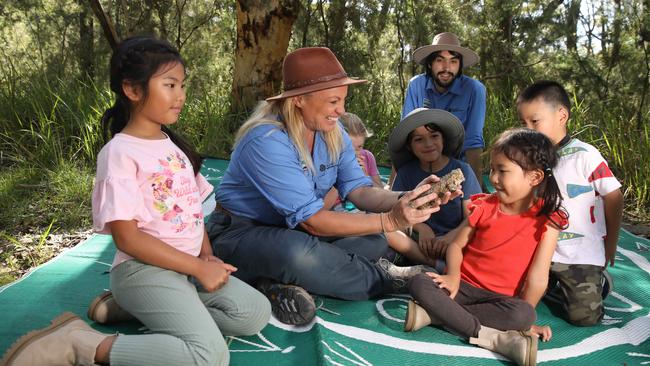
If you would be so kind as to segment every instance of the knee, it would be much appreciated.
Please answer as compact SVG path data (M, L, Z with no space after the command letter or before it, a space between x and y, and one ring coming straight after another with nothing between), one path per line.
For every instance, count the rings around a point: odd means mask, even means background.
M238 324L241 335L253 335L259 333L268 323L271 317L271 305L268 299L262 294L256 291L256 294L249 299L245 300L250 304L248 311L244 314Z
M534 308L530 304L523 302L518 308L517 310L510 313L508 315L512 324L511 328L518 330L527 330L535 323L536 319L536 313Z
M431 296L434 291L439 290L438 286L428 275L421 273L412 277L407 284L409 293L415 298L418 299L422 295L426 295Z
M572 307L567 313L567 321L573 325L578 326L592 326L598 324L602 319L603 315L602 302L600 305L593 308L588 306Z

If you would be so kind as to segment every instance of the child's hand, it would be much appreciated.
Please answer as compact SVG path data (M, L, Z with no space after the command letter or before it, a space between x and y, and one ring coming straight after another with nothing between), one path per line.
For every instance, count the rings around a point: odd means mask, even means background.
M617 243L613 243L613 245L607 243L607 237L605 240L605 255L606 259L605 266L606 268L608 265L613 267L615 263L616 251L617 247Z
M219 258L213 255L202 254L198 256L205 261L212 261L214 262L221 263L228 272L231 273L237 271L237 268L231 265L224 262Z
M362 169L362 170L366 176L368 174L366 170L366 166L365 161L366 161L365 156L361 155L362 154L357 154L356 156L358 163Z
M530 331L534 334L535 334L544 342L550 341L552 337L552 331L550 326L544 326L532 325Z
M201 263L197 276L195 276L206 291L213 292L223 287L228 281L230 274L231 273L237 270L237 268L229 264L225 263L216 257L211 258L199 263Z
M441 275L434 272L426 272L427 275L433 279L433 281L437 283L440 288L448 291L450 298L454 299L458 292L460 283L460 275Z

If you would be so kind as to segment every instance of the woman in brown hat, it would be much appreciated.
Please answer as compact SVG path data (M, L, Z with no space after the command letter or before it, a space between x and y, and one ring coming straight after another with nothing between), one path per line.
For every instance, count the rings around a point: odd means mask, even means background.
M307 292L352 300L362 300L402 288L407 279L424 269L420 266L399 268L382 258L388 251L384 233L399 230L424 221L444 203L462 193L447 194L441 201L434 194L417 199L437 177L428 177L420 187L408 192L394 192L372 187L372 183L359 166L349 137L337 120L345 112L344 105L349 85L366 82L348 77L335 55L328 48L301 48L287 55L283 65L284 92L261 103L238 131L230 163L217 194L217 209L208 221L208 230L215 255L239 268L234 275L249 282L256 282L259 288L271 301L273 312L280 321L291 324L303 324L312 320L315 314L314 301ZM332 187L366 213L335 212L323 209L323 198ZM429 201L434 201L433 208L420 210L416 208Z

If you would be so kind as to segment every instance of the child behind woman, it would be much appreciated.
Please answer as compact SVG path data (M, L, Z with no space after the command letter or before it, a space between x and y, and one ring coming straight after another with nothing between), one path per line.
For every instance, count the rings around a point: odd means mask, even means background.
M454 333L469 339L472 344L500 353L521 365L532 365L536 364L537 336L547 341L551 335L550 327L533 326L536 316L534 309L546 290L550 265L560 229L567 225L567 216L561 208L561 196L552 172L558 161L555 146L543 134L529 129L511 129L501 134L491 148L490 179L497 191L492 195L480 194L472 197L469 217L464 220L446 252L447 271L445 275L431 273L416 275L409 283L409 290L415 301L409 302L404 331L413 331L429 324L441 326Z
M365 175L370 177L374 186L380 188L384 187L383 183L380 178L378 169L374 155L370 151L363 148L366 139L373 135L366 128L362 120L356 114L350 113L345 113L338 119L341 123L351 139L358 163ZM346 211L343 199L339 195L336 189L332 188L328 193L324 200L324 206L335 211Z
M366 139L372 136L372 133L367 130L363 122L356 114L350 113L345 113L340 118L341 123L346 130L352 142L359 164L366 175L370 177L375 187L383 188L384 184L381 180L374 155L370 151L363 148L365 143Z
M432 174L441 177L459 168L465 178L460 187L463 192L463 197L458 197L444 205L426 221L413 226L413 233L417 234L416 241L400 231L387 234L389 245L415 262L435 265L434 256L440 256L440 252L444 253L444 245L438 245L436 239L457 228L467 215L471 196L481 192L480 185L472 169L468 164L457 159L463 146L464 136L464 129L459 119L451 113L437 109L418 108L409 113L395 128L390 136L389 143L390 156L397 173L391 189L395 191L408 191L414 189L422 179ZM440 260L436 269L441 271L445 265Z
M179 53L167 42L145 37L133 37L123 41L111 58L110 86L117 98L113 107L105 112L102 121L113 137L98 154L97 173L93 195L93 212L94 230L112 235L117 249L110 275L112 295L101 300L105 302L116 302L122 309L142 322L152 333L143 335L114 335L98 333L73 314L66 313L54 320L51 326L24 336L8 351L2 361L2 365L91 365L95 363L121 365L228 365L229 353L223 335L253 335L266 325L270 316L270 304L264 296L230 274L237 269L214 256L204 228L201 202L213 189L199 172L202 158L167 127L177 121L185 100L185 65ZM200 285L194 285L190 278Z

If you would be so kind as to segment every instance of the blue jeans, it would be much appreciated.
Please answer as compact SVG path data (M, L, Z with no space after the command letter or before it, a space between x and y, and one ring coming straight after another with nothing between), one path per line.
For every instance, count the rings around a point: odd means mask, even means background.
M261 225L252 220L215 211L211 216L206 226L215 256L239 268L233 275L249 283L262 278L267 278L280 283L298 285L312 293L348 300L364 300L391 291L391 279L374 262L388 253L388 245L384 235L369 235L360 237L332 238L317 237L299 230L282 227Z

